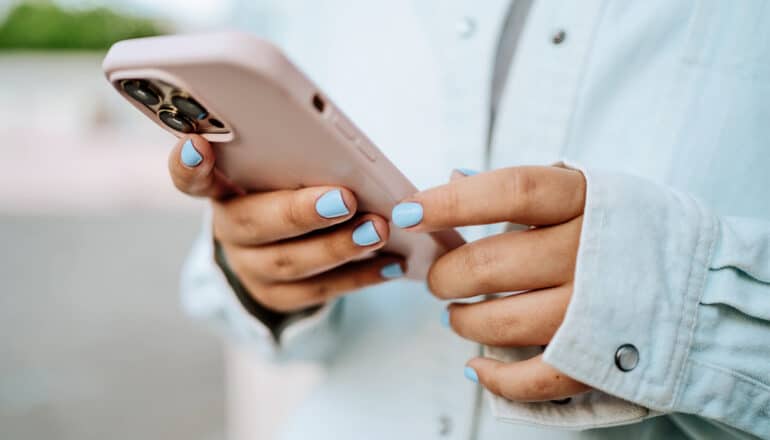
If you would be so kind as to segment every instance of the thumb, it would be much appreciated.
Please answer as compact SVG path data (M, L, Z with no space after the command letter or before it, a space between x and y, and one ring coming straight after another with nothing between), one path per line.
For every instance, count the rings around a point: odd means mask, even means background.
M204 137L193 135L188 137L180 139L170 153L168 164L169 172L175 186L182 192L194 196L210 197L217 199L240 193L237 187L226 179L215 167L215 153L209 142Z

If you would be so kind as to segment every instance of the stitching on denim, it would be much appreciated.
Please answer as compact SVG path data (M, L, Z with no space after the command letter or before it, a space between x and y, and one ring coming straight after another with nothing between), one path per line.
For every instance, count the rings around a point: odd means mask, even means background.
M695 359L689 359L690 362L712 370L715 370L730 376L741 382L750 384L750 385L762 388L766 392L770 393L770 383L766 383L745 374L722 367L708 362Z
M694 302L685 344L682 364L678 372L675 380L670 403L673 406L678 400L681 394L681 384L686 370L687 362L690 358L689 353L697 323L697 307L704 292L705 280L708 274L708 263L711 258L715 242L713 236L715 221L700 205L695 199L689 200L697 210L701 221L698 230L698 238L695 249L693 253L691 265L691 271L688 275L688 291L683 298L682 311L682 321L680 325L684 324L685 314L688 304L688 299L695 293ZM705 257L706 261L701 274L696 284L693 279L697 275L695 266L696 260L696 256L703 252L702 246L706 243L703 242L708 242ZM677 335L677 346L682 336Z

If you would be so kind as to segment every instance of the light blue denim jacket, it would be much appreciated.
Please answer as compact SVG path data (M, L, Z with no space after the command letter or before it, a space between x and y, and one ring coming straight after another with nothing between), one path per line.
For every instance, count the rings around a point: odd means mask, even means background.
M243 2L239 14L243 23L275 39L422 189L445 182L452 167L492 168L522 164L551 164L560 161L584 171L589 186L575 278L575 290L565 320L543 356L546 362L596 389L566 404L509 402L489 395L479 400L476 386L461 379L463 363L480 349L439 326L440 305L419 282L397 281L350 295L289 326L276 343L263 325L243 310L211 258L211 235L206 226L183 273L183 303L190 314L212 320L238 340L277 360L316 359L326 367L327 377L291 415L280 438L554 438L619 438L623 436L770 437L770 79L770 4L761 0L732 2L712 0L627 2L594 0L535 2L523 29L503 95L491 144L487 145L490 78L499 29L508 4L502 0L479 2L455 0L435 4L402 0L385 2ZM613 357L622 344L632 344L639 352L639 365L630 371L619 370ZM527 355L525 350L486 349L489 356L515 358ZM483 233L473 228L465 233L471 240ZM553 36L562 29L566 37L557 45Z

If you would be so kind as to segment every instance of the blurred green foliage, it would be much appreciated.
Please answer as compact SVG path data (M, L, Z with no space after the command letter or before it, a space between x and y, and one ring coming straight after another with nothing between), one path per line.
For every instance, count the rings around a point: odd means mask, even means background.
M118 40L156 35L162 33L155 23L151 20L117 13L106 8L95 8L79 10L67 10L47 1L22 2L11 9L5 20L0 27L0 50L15 49L35 49L48 50L55 49L102 50L108 48Z

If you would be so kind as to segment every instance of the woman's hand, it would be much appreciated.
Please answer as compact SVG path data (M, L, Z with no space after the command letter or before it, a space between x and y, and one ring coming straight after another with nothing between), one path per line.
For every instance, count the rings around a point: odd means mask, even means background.
M256 301L267 308L281 312L292 312L323 303L345 293L403 275L405 261L395 256L381 256L360 260L384 246L389 237L388 221L375 214L357 214L357 200L349 189L327 186L240 195L214 168L215 156L210 144L198 135L179 142L172 151L169 160L169 170L175 186L184 193L212 198L213 211L213 235L222 247L229 266Z
M579 172L557 167L514 167L454 180L448 184L419 193L396 206L393 211L393 223L414 232L434 231L453 227L508 222L536 226L528 230L507 232L469 243L444 255L433 264L428 277L429 288L438 298L450 300L473 297L477 295L519 291L528 292L471 303L451 303L445 320L462 337L491 346L510 347L547 345L561 324L570 300L585 199L585 179ZM536 401L560 399L588 390L587 386L572 379L545 363L540 355L521 362L505 363L485 358L470 359L465 373L468 378L479 382L493 393L517 401Z

